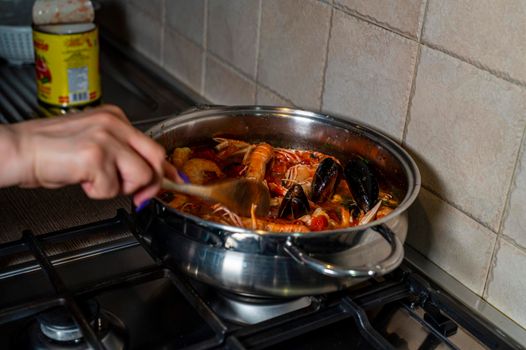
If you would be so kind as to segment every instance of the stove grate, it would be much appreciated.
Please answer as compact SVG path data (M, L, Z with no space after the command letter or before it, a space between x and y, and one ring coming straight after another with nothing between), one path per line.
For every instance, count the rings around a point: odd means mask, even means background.
M99 222L64 232L35 236L29 231L24 231L21 241L0 245L0 258L10 254L23 252L30 253L39 264L52 287L53 294L0 308L0 327L14 321L29 317L55 306L63 306L68 310L81 329L87 344L95 349L104 349L104 345L98 338L79 306L79 301L95 297L104 298L120 289L125 290L150 283L158 284L169 283L177 291L189 308L198 314L209 331L193 333L191 341L171 342L171 348L206 349L257 349L316 348L331 339L325 348L330 349L348 348L350 341L356 349L393 349L405 340L388 331L388 323L397 311L402 310L428 331L428 335L419 346L420 349L434 349L440 345L453 349L459 348L450 340L459 326L476 337L480 343L491 349L523 349L520 345L491 324L469 310L459 302L441 291L416 272L407 261L395 272L379 280L370 280L358 288L325 295L311 297L313 302L308 306L253 325L236 324L223 319L212 310L210 302L191 280L166 266L158 259L150 265L136 269L129 269L118 275L114 275L80 287L68 285L57 269L55 257L51 257L45 250L45 242L73 239L88 232L106 231L110 227L116 229L124 225L137 240L122 247L122 249L140 248L141 242L148 252L147 246L134 229L130 216L124 211L120 211L112 221ZM105 253L115 255L116 250ZM327 334L325 339L317 334Z

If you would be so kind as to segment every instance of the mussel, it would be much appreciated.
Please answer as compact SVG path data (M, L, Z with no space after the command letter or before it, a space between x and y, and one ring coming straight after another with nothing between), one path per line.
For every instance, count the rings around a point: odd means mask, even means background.
M365 212L369 211L378 201L379 191L379 186L377 178L366 161L359 157L355 157L346 164L343 173L354 199L359 207Z
M341 165L331 158L325 158L319 164L312 181L311 190L311 200L316 203L323 203L332 197L340 181L341 177L343 171Z
M310 212L310 205L301 185L295 184L288 190L281 203L278 212L278 218L291 218L296 219Z

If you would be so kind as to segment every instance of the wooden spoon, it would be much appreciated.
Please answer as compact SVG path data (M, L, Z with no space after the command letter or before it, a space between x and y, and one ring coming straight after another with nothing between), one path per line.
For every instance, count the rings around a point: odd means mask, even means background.
M210 185L180 184L164 178L162 182L162 188L166 190L170 190L194 196L221 203L234 212L242 216L251 217L251 207L253 203L257 206L255 212L259 216L264 216L268 215L270 204L270 196L268 188L262 183L254 180L246 179L240 179L230 180Z

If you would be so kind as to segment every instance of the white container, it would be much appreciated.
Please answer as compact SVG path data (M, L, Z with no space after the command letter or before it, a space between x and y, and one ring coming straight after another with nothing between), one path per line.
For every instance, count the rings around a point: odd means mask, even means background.
M0 0L0 56L12 64L34 63L34 58L31 22L32 24L32 8L35 0Z
M38 0L34 3L32 15L34 25L60 24L79 23L88 23L94 21L95 13L94 7L91 0Z

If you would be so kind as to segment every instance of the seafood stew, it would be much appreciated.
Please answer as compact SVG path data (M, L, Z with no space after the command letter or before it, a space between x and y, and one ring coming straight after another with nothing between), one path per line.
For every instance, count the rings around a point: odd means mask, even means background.
M170 153L169 161L184 173L192 184L208 184L222 180L242 177L262 182L268 187L271 197L271 209L266 217L256 217L254 207L250 218L237 215L221 204L206 202L200 199L169 191L164 191L158 196L161 200L176 210L218 223L250 229L274 232L306 232L339 229L366 224L387 215L397 207L399 200L389 188L384 188L381 175L369 161L358 156L352 156L347 159L338 159L330 155L313 150L294 149L277 147L264 142L254 144L239 140L226 138L214 138L211 143L188 147L177 147Z

